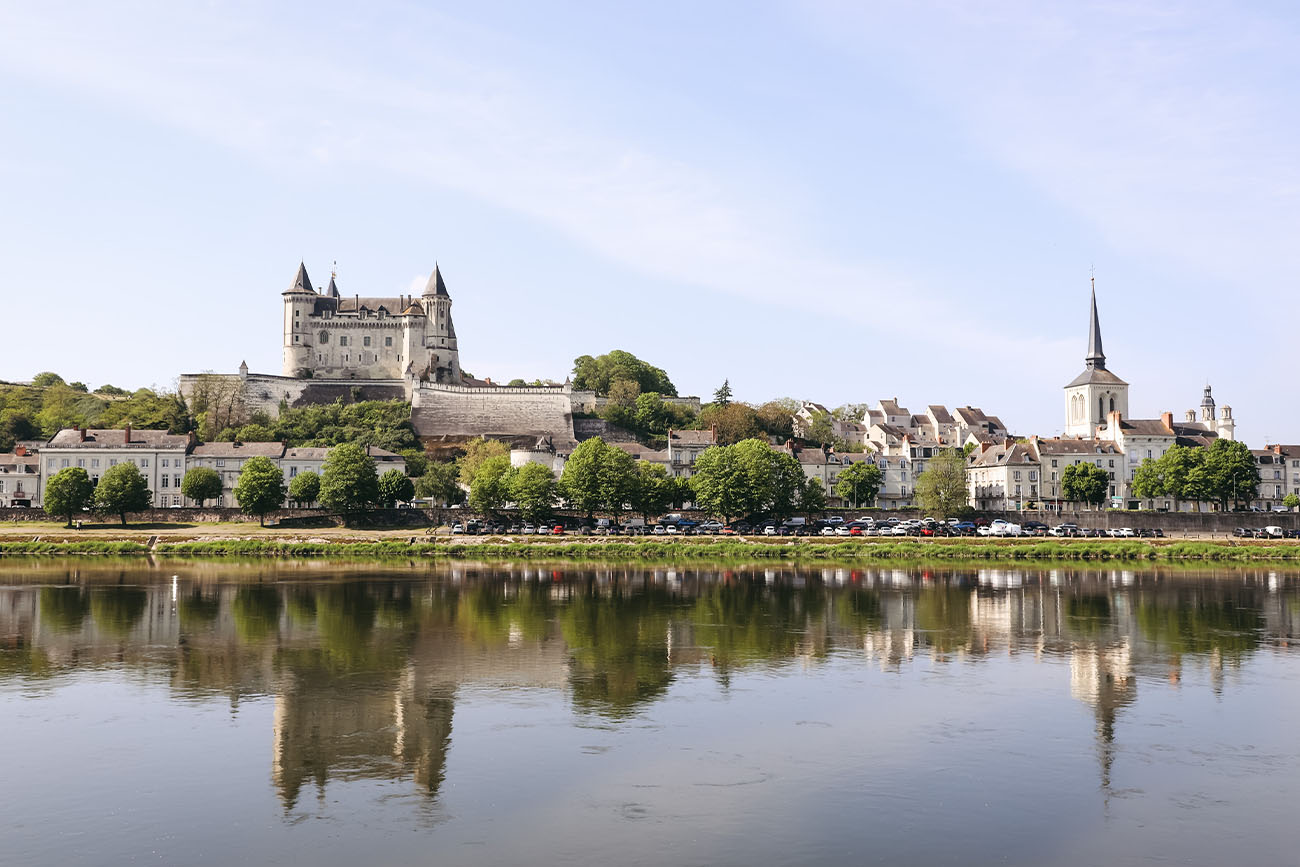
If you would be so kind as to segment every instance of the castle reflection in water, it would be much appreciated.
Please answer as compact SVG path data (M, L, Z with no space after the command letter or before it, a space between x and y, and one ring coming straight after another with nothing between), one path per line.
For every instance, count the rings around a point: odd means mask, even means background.
M9 565L0 578L0 682L38 688L90 668L126 668L180 700L273 700L272 780L288 810L309 782L322 792L329 779L405 780L435 798L443 777L457 694L464 690L544 689L565 694L576 711L617 722L664 695L677 675L706 672L723 683L739 672L762 667L809 667L856 659L890 672L915 664L990 663L1014 654L1068 663L1070 695L1094 709L1103 786L1108 780L1115 720L1146 678L1179 683L1188 667L1202 668L1216 691L1255 653L1288 653L1300 627L1300 574L1248 569L1221 570L862 568L670 568L409 564L402 568L320 564L212 563L97 565L39 562Z

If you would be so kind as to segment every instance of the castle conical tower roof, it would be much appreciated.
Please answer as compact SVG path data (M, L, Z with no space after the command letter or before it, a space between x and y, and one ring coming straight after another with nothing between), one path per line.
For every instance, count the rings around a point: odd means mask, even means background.
M294 280L287 292L288 293L307 293L316 294L305 269L305 264L301 262L295 276Z
M1085 359L1087 367L1105 370L1106 367L1098 316L1094 284L1092 289L1091 300L1091 314L1087 355Z
M435 295L438 296L450 297L437 264L435 262L435 268L428 281L422 295L427 296Z
M329 297L336 298L340 298L341 295L336 285L335 279L332 275L326 294Z

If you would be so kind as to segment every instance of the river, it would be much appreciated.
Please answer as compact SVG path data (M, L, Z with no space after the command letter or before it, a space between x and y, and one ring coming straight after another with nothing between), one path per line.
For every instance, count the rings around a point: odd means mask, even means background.
M679 568L507 565L9 560L0 565L0 862L18 864L580 864L1295 864L1300 846L1300 749L1295 731L1300 715L1300 573L1266 569L951 568Z

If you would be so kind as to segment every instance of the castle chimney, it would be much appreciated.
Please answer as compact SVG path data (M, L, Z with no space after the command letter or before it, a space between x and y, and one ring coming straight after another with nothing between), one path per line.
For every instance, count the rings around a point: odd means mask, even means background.
M1161 413L1161 420L1163 425L1172 433L1173 429L1173 417L1171 412L1166 411Z
M191 450L198 445L198 439L196 431L189 431L187 437L187 450Z
M127 423L124 428L124 444L130 445L131 439L132 427L130 423Z
M713 440L716 445L717 435L717 423L715 422L711 424L711 433Z
M17 457L27 456L27 451L26 447L21 445L16 445L14 452Z
M74 429L77 429L79 433L79 442L85 442L86 438L86 430L78 428Z

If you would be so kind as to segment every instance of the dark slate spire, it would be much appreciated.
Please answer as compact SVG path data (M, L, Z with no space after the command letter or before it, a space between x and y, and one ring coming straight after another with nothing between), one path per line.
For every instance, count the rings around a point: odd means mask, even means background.
M449 294L444 283L436 262L434 271L431 275L422 294L426 296L434 295L438 296L449 297Z
M1095 278L1092 286L1091 309L1091 316L1089 334L1088 353L1085 359L1086 367L1104 370L1106 368L1099 323L1095 293Z
M305 264L301 262L293 282L287 291L291 293L301 293L303 292L315 294L315 292L305 269Z
M329 297L336 299L342 297L336 285L334 276L332 275L326 294Z

